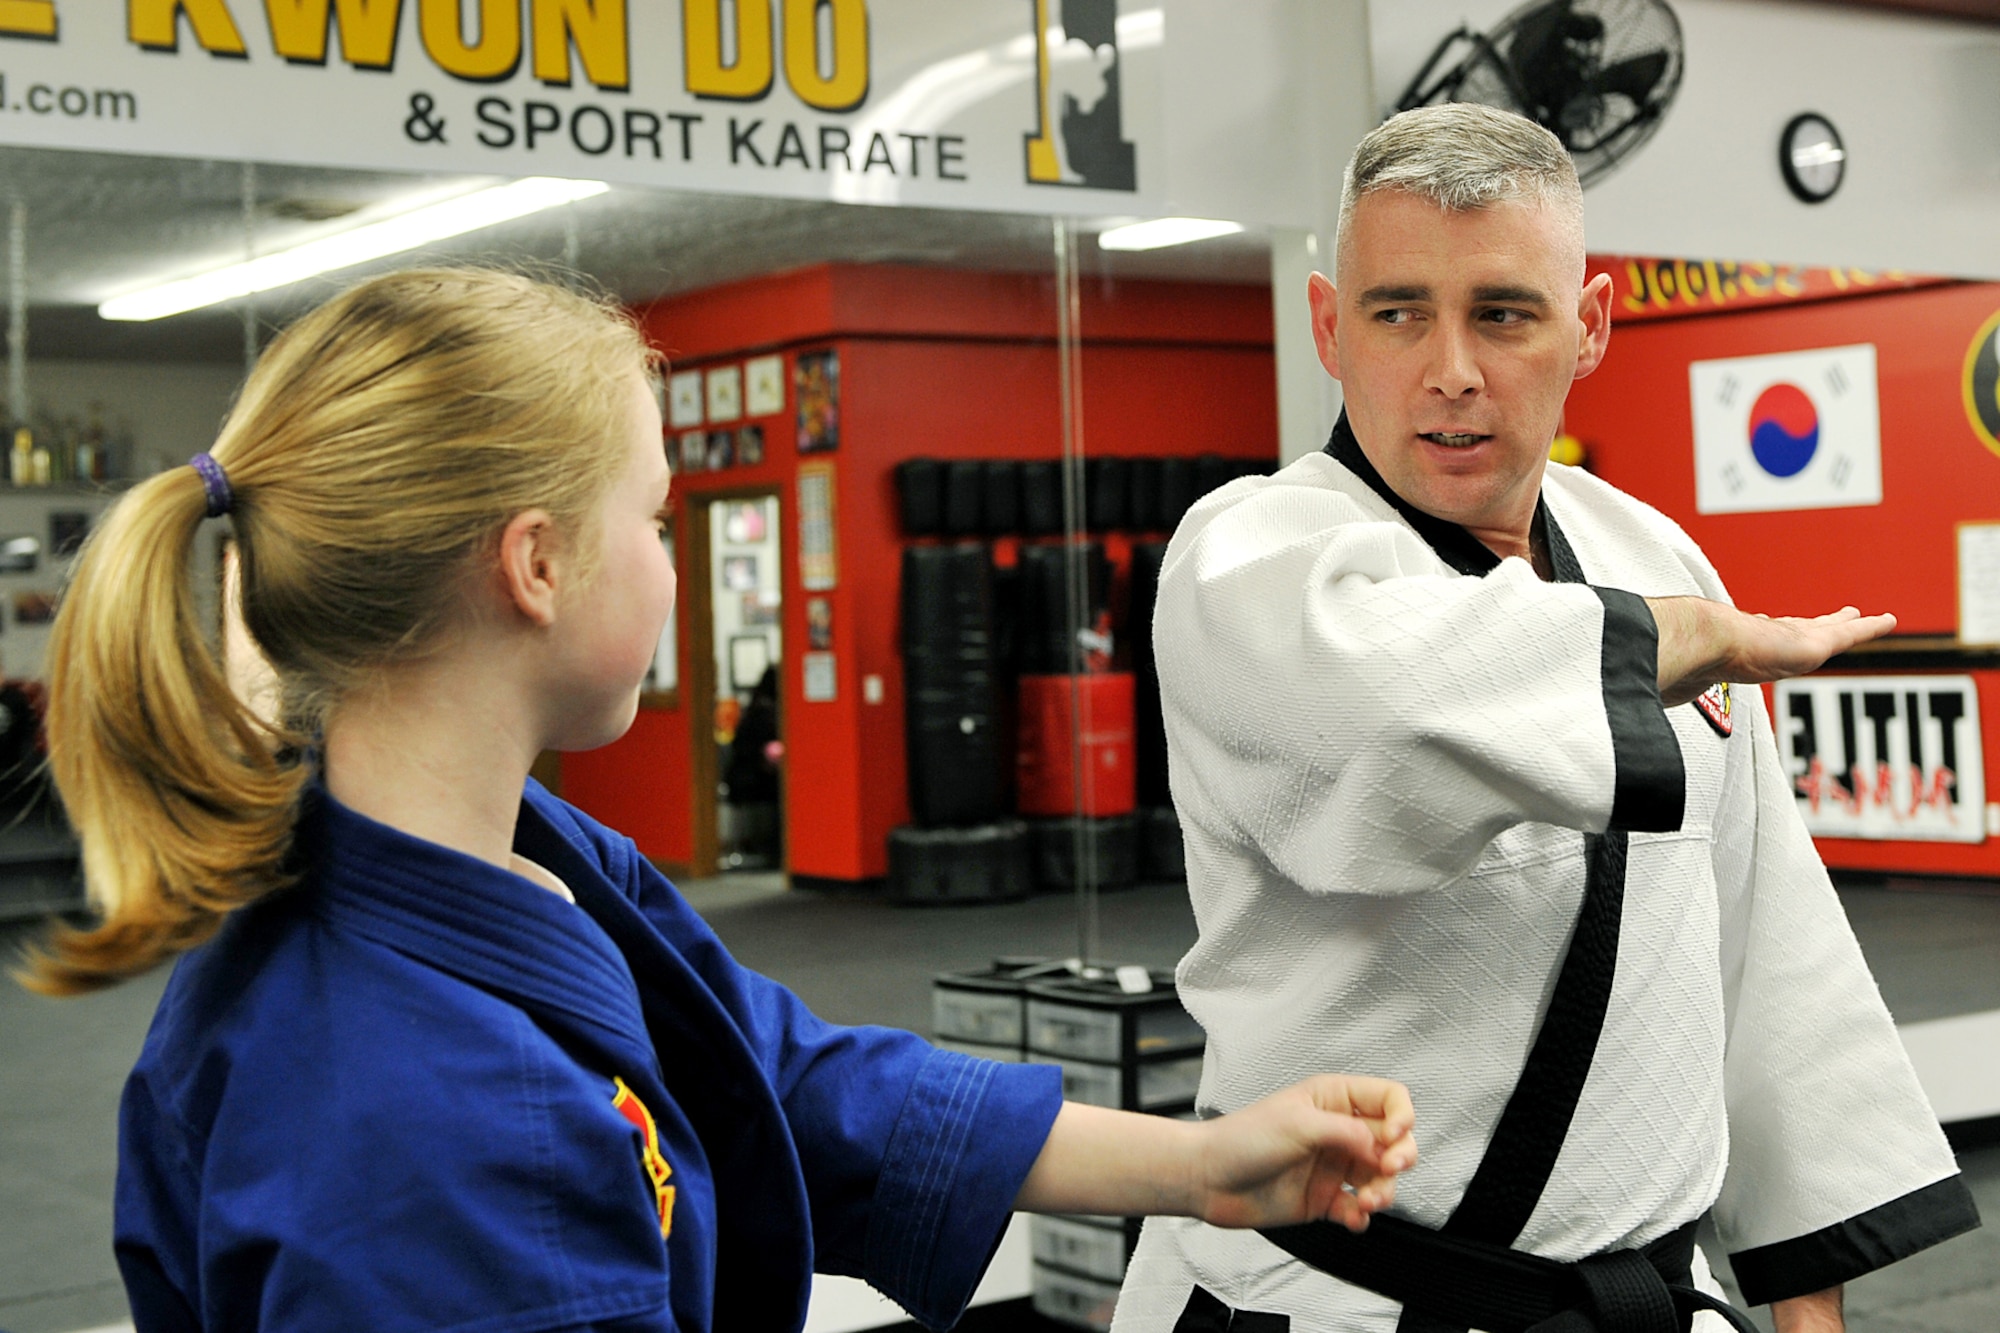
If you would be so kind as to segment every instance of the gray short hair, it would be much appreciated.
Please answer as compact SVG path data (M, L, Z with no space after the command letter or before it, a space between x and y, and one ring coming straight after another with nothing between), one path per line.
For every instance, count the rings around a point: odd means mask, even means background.
M1470 211L1507 201L1531 201L1572 214L1581 247L1582 192L1573 161L1556 135L1526 117L1474 103L1447 103L1400 112L1363 137L1347 165L1339 221L1339 237L1348 235L1358 200L1378 191L1399 190L1436 203L1443 211Z

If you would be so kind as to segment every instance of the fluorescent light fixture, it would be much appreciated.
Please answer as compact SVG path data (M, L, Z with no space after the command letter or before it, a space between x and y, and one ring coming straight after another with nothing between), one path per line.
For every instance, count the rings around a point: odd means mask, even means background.
M153 320L294 283L607 192L610 187L603 182L530 177L434 203L243 262L110 298L97 311L106 320L138 321Z
M1141 251L1168 247L1243 232L1243 226L1234 222L1206 219L1170 217L1119 226L1100 233L1097 239L1100 249L1120 251Z

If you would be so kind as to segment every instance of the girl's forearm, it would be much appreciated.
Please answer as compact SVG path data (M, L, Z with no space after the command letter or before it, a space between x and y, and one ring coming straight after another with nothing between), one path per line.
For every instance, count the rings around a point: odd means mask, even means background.
M1066 1101L1015 1200L1015 1209L1029 1212L1095 1214L1118 1216L1161 1215L1197 1216L1201 1193L1197 1185L1200 1124Z

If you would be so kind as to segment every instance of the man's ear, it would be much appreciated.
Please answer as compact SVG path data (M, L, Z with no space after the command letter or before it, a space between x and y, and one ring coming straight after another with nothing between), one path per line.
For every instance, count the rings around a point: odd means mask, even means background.
M1338 302L1336 288L1324 274L1313 271L1308 280L1308 298L1312 331L1319 358L1327 372L1336 380L1341 378L1337 338Z
M1600 273L1583 287L1579 299L1578 315L1580 323L1578 360L1574 378L1580 379L1589 375L1600 365L1606 353L1611 330L1611 309L1612 279L1608 273Z
M553 521L548 512L533 508L516 515L503 530L499 545L499 573L504 589L515 610L535 626L545 628L555 623L558 580L557 535Z

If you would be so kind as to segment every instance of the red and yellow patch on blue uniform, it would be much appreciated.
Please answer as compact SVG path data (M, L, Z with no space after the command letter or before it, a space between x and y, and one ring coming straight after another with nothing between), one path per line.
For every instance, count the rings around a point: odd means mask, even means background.
M615 1092L613 1107L639 1130L643 1136L642 1163L655 1195L663 1240L671 1235L672 1213L676 1190L669 1182L672 1172L660 1149L656 1126L650 1111L622 1080L614 1077Z
M1727 738L1732 734L1733 728L1730 686L1726 681L1713 685L1695 699L1697 709L1720 736Z

